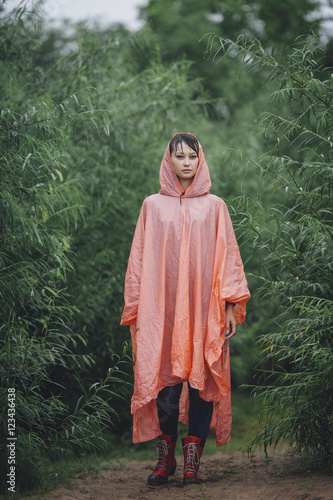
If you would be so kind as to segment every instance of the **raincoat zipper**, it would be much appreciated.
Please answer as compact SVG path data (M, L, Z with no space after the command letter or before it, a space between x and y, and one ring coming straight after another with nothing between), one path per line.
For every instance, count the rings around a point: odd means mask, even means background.
M184 190L182 194L181 192L180 199L180 204L182 204L182 197L185 193L185 192Z

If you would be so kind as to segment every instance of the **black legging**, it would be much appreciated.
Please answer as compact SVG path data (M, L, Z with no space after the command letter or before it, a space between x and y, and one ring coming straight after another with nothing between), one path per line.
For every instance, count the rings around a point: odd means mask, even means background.
M176 384L178 385L166 387L159 392L157 400L158 415L162 434L175 435L177 432L179 413L179 400L183 384ZM189 391L189 408L188 435L197 437L201 439L206 439L208 434L213 411L213 402L208 402L202 399L199 395L199 391L192 388L188 383Z

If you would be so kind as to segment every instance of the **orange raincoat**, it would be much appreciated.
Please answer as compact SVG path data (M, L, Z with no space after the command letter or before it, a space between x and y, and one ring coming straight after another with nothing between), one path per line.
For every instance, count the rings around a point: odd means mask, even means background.
M243 322L246 314L246 303L250 296L237 243L228 211L223 199L209 193L211 182L208 168L200 145L198 170L184 194L180 183L173 169L168 145L160 167L160 192L145 199L139 216L131 249L125 281L125 305L121 321L121 325L130 325L135 363L134 370L134 390L131 407L133 415L133 442L147 441L161 434L158 417L156 399L160 390L167 386L184 383L180 404L180 420L187 424L188 410L188 397L187 380L205 401L214 401L214 410L211 424L216 430L216 446L228 443L231 431L231 412L229 342L225 336L225 302L236 303L234 311L237 323Z

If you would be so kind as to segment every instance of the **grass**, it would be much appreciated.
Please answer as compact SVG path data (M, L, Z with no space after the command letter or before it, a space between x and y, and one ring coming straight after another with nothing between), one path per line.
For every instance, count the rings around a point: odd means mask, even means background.
M311 478L300 484L299 482L298 484L298 488L300 489L304 489L305 493L307 494L309 490L311 490L315 485L317 481L317 476L313 475L312 474Z

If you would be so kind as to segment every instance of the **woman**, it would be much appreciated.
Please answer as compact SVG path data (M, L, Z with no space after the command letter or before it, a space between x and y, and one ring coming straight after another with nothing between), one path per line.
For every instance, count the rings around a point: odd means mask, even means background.
M133 341L134 369L134 391L132 399L133 427L133 442L141 442L158 437L159 458L157 467L147 480L150 485L163 485L176 470L175 447L178 434L177 421L188 423L188 436L183 439L184 463L184 484L202 482L199 473L200 458L210 426L215 428L217 447L230 440L231 424L229 340L236 332L236 323L244 322L247 301L250 297L240 255L228 211L224 202L216 196L209 194L211 184L209 172L201 147L193 134L181 133L173 136L165 152L160 169L160 192L145 199L141 209L132 245L125 282L125 304L121 324L130 326Z

